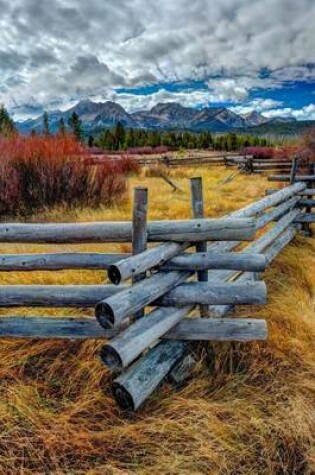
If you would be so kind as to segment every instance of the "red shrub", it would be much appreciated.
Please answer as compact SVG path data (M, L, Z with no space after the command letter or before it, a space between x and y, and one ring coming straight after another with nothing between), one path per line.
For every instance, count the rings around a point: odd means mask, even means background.
M274 154L274 148L270 147L266 147L254 146L252 147L247 147L242 150L242 153L247 155L251 155L256 159L269 159L273 158Z
M315 161L315 128L311 128L309 131L304 134L303 135L299 142L298 147L298 152L297 154L301 159L304 163L309 163L307 164L314 163Z
M285 145L275 149L275 158L281 160L290 160L292 159L299 154L299 148L298 144L292 144L288 145Z
M120 199L126 190L126 171L117 169L107 162L101 167L93 167L87 162L85 149L70 135L45 137L41 136L25 137L0 138L0 211L5 214L27 214L47 206L53 206L62 204L69 207L80 206L98 206L102 204L110 204Z

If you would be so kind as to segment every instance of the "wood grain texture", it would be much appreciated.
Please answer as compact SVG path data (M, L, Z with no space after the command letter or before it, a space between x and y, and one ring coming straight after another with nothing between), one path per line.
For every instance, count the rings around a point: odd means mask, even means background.
M0 242L51 243L74 243L97 242L132 242L132 222L106 222L90 223L60 223L48 224L10 223L0 224ZM159 221L149 222L147 226L148 236L148 241L156 242L169 241L176 241L180 242L189 241L197 242L207 240L229 240L233 239L250 240L254 237L255 232L253 220L248 219L221 219L216 219L169 221Z

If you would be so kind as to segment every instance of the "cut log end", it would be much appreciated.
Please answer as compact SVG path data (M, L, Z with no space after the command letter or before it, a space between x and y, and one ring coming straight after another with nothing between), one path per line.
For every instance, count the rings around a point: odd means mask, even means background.
M127 411L131 411L129 412L135 411L136 407L133 399L131 395L126 389L124 386L117 382L114 382L112 387L113 395L117 403L122 410Z
M112 284L118 285L121 283L122 277L121 279L121 274L118 267L114 265L111 265L108 269L108 277Z
M110 345L109 344L102 347L100 353L100 357L102 362L107 366L112 369L118 370L122 369L123 365L123 363L118 352Z
M95 307L95 316L97 320L103 328L108 329L114 328L115 320L114 314L111 307L105 302L99 302Z

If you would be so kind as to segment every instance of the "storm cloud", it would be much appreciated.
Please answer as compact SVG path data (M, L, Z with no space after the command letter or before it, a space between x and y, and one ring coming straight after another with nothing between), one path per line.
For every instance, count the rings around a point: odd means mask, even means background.
M258 89L275 89L293 81L314 83L315 75L315 4L314 0L181 0L106 0L13 0L6 2L0 0L0 100L9 106L24 105L49 107L53 104L65 105L82 97L117 98L119 88L139 88L161 84L160 93L144 94L133 97L132 92L122 92L120 103L131 108L153 104L157 97L166 97L170 100L181 99L183 103L206 104L210 102L244 102L248 101L252 91ZM164 91L163 84L203 82L203 88L172 93Z

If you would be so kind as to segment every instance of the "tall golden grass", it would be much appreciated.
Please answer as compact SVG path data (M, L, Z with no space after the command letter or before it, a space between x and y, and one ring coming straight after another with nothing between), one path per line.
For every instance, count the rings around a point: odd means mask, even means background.
M270 338L264 343L208 345L215 353L215 365L206 355L198 365L190 382L178 392L165 383L137 414L126 416L115 405L110 392L111 374L99 363L98 352L102 344L96 341L76 342L2 340L0 348L0 473L4 475L130 475L160 474L165 475L310 475L315 473L315 347L314 290L315 240L298 237L265 273L269 294L268 305L262 307L240 308L238 314L267 318ZM189 175L203 174L207 216L220 216L263 196L267 183L261 176L239 176L225 186L218 184L232 172L217 168L171 172L184 192L176 193L159 178L141 175L131 179L130 187L141 184L149 187L149 219L185 218L190 216ZM104 272L63 271L65 272L0 273L0 283L47 283L100 283L105 281ZM128 201L120 207L63 211L56 208L32 219L45 221L131 219L131 190ZM1 252L43 252L44 246L1 244ZM14 314L61 315L87 314L91 312L18 309ZM81 250L127 250L125 245L98 244L94 246L74 246ZM56 246L46 246L45 250L61 250ZM62 250L75 249L69 245Z

